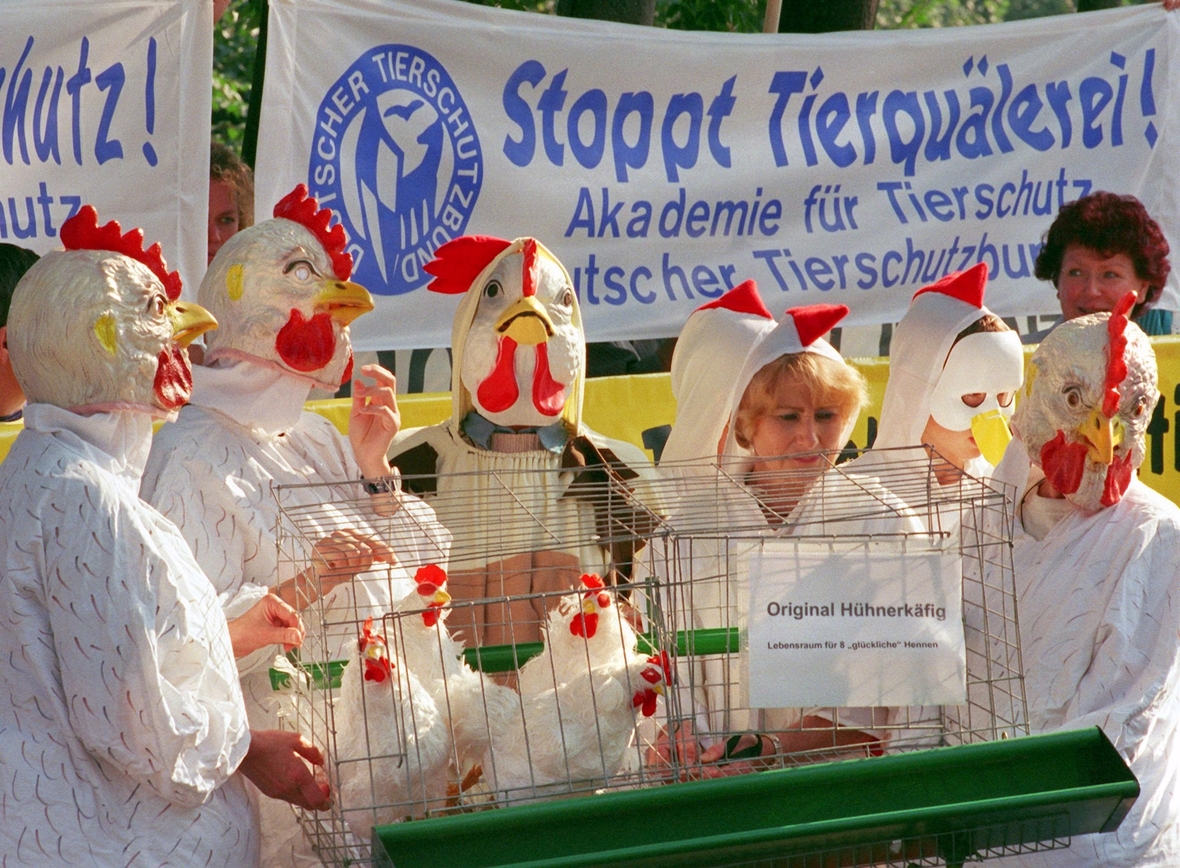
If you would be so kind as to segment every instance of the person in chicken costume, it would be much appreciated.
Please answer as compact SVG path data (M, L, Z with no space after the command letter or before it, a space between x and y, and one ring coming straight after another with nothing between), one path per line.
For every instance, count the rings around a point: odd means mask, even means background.
M1012 412L1014 396L1023 379L1023 357L1019 337L983 305L988 276L986 264L980 263L965 271L953 273L917 292L895 332L891 346L890 369L875 440L871 451L849 467L862 472L899 458L904 459L907 453L879 451L926 445L940 453L939 481L948 484L962 471L977 477L988 476L1011 438L1006 423Z
M1015 487L1017 519L1013 553L1030 729L1033 733L1100 726L1138 778L1141 793L1116 832L1075 837L1068 849L997 861L998 865L1055 866L1172 866L1180 864L1180 682L1180 574L1176 554L1180 549L1180 508L1139 481L1136 471L1145 457L1145 432L1158 397L1156 360L1148 339L1128 318L1135 296L1129 292L1112 312L1087 315L1059 324L1037 348L1013 421L1014 438L995 476Z
M191 374L184 346L216 322L199 306L179 301L180 277L167 269L158 244L144 251L142 231L123 233L114 221L98 227L96 211L86 205L59 230L65 250L48 253L24 276L15 293L7 329L15 374L28 398L24 427L0 471L5 498L0 507L0 592L7 620L0 641L6 659L4 703L0 703L0 773L7 796L0 810L0 850L20 864L163 866L201 864L252 866L258 861L258 829L250 821L246 788L238 769L271 793L276 746L322 762L316 750L289 733L248 731L229 630L215 594L175 526L137 496L155 419L171 417L190 395ZM325 807L326 797L297 757L297 789L284 794L307 807Z
M279 510L271 485L340 482L364 477L382 501L396 486L384 454L399 424L392 375L376 365L361 370L378 381L375 387L355 380L347 441L326 418L303 409L313 386L334 389L351 375L352 356L348 324L373 306L367 290L348 281L351 265L343 230L301 185L275 206L274 217L231 236L215 255L197 297L221 325L206 338L205 364L194 369L191 402L155 437L142 484L143 497L175 521L232 617L271 590L300 607L323 595L327 619L342 626L326 638L332 659L348 658L357 634L345 624L390 611L394 602L417 587L401 564L446 563L450 537L427 506L415 497L397 494L398 510L375 525L378 516L322 505L324 489L290 489L287 507L314 506L305 535L321 534L313 546L290 559L310 564L298 574L288 561L279 566L276 542ZM290 866L295 859L310 858L292 812L262 800L263 865ZM268 669L277 649L271 645L240 661L241 683L252 726L267 725L278 719ZM357 486L343 486L331 496L339 500L366 500Z
M677 588L697 630L740 625L739 603L746 580L745 556L758 545L757 537L790 533L797 503L831 464L846 442L866 397L863 379L823 337L848 313L843 305L815 305L791 309L767 326L753 284L744 284L693 314L688 323L706 316L711 325L720 319L716 332L737 330L751 348L722 378L712 377L714 397L708 419L686 418L700 451L712 439L711 456L679 465L661 463L661 469L682 479L669 523L688 538L679 545L680 573L693 579ZM802 727L832 726L796 709L742 710L739 686L742 675L737 655L727 659L698 660L692 670L682 667L675 681L696 713L692 731L675 734L682 759L692 763L699 756L705 776L750 769L736 760L835 744L804 744ZM716 334L686 328L691 340L676 352L708 353ZM840 734L840 745L873 738L850 728ZM710 402L702 396L698 404L707 408Z
M440 247L425 270L435 276L429 290L462 296L453 321L452 416L439 425L406 432L395 441L390 460L406 477L407 487L426 496L435 495L440 518L455 535L448 585L456 603L513 596L511 605L457 606L450 625L467 643L494 644L540 640L545 615L543 599L521 596L577 588L582 573L627 578L634 552L630 541L612 545L611 538L630 538L652 524L654 512L630 507L651 465L638 448L600 436L581 421L586 350L579 307L570 277L556 257L534 238L502 239L465 235ZM590 543L596 531L605 544Z

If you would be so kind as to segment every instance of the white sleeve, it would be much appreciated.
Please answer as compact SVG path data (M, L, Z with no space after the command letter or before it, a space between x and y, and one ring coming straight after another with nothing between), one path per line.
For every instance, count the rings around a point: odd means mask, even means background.
M224 618L210 586L183 550L183 542L154 516L147 516L126 501L85 496L68 515L70 534L56 528L69 543L47 556L48 610L71 726L93 756L140 780L165 799L184 806L198 806L235 771L250 744L248 727Z

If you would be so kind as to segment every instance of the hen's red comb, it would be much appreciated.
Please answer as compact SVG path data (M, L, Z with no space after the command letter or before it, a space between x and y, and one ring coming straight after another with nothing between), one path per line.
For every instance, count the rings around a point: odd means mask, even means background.
M143 264L159 278L170 301L175 301L181 295L182 283L177 271L169 272L163 258L161 245L157 242L147 249L143 249L144 235L142 229L134 228L123 234L119 223L113 220L100 227L96 210L92 205L85 205L60 227L60 238L66 250L104 250L122 254Z
M1127 292L1116 304L1107 323L1109 339L1108 352L1108 361L1104 381L1104 393L1102 411L1109 419L1117 413L1121 395L1118 387L1125 378L1128 372L1125 355L1127 340L1125 332L1129 319L1128 315L1137 300L1135 292Z
M341 280L347 280L351 274L353 263L352 256L346 251L347 237L342 225L329 226L333 213L330 209L320 208L316 199L309 196L307 185L299 184L274 206L273 217L291 220L307 228L319 241L331 259L335 276Z
M418 588L419 595L426 596L433 595L436 591L444 586L447 580L447 575L444 569L435 564L425 564L416 571L415 578Z
M435 253L435 258L424 266L424 270L435 278L428 286L428 290L444 294L461 294L466 292L474 280L494 258L511 245L510 241L488 236L461 236L439 247Z

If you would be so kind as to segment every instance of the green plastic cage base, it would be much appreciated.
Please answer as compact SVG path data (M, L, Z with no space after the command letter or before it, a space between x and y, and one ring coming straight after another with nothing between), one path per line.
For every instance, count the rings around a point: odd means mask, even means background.
M966 859L1040 840L1115 830L1140 792L1136 779L1099 728L1088 729L749 774L736 777L650 787L375 827L372 839L374 864L383 868L546 868L553 866L667 866L727 866L808 854L807 864L870 865L890 841L928 842L947 865L960 865Z
M464 649L464 660L474 669L489 673L513 672L543 650L543 642L511 644ZM731 653L738 652L738 631L734 628L717 628L678 632L677 637L677 652L678 656ZM339 688L341 674L349 661L333 660L326 664L308 663L301 666L311 676L313 689ZM270 674L272 690L278 691L286 688L290 682L288 673L272 668ZM636 648L640 654L652 654L659 647L649 634L639 634ZM292 659L293 665L300 666L298 659Z

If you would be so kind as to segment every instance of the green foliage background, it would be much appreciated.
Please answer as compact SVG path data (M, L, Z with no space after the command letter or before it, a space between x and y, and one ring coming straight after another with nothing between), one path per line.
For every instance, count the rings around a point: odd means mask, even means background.
M236 0L215 27L214 46L212 133L214 141L221 141L240 151L244 138L255 51L259 38L260 17L265 7L265 0ZM1069 13L1075 10L1075 0L879 0L876 24L878 29L961 26L1014 20ZM673 29L753 33L761 31L766 0L657 0L656 25ZM470 0L481 4L554 15L555 0Z

